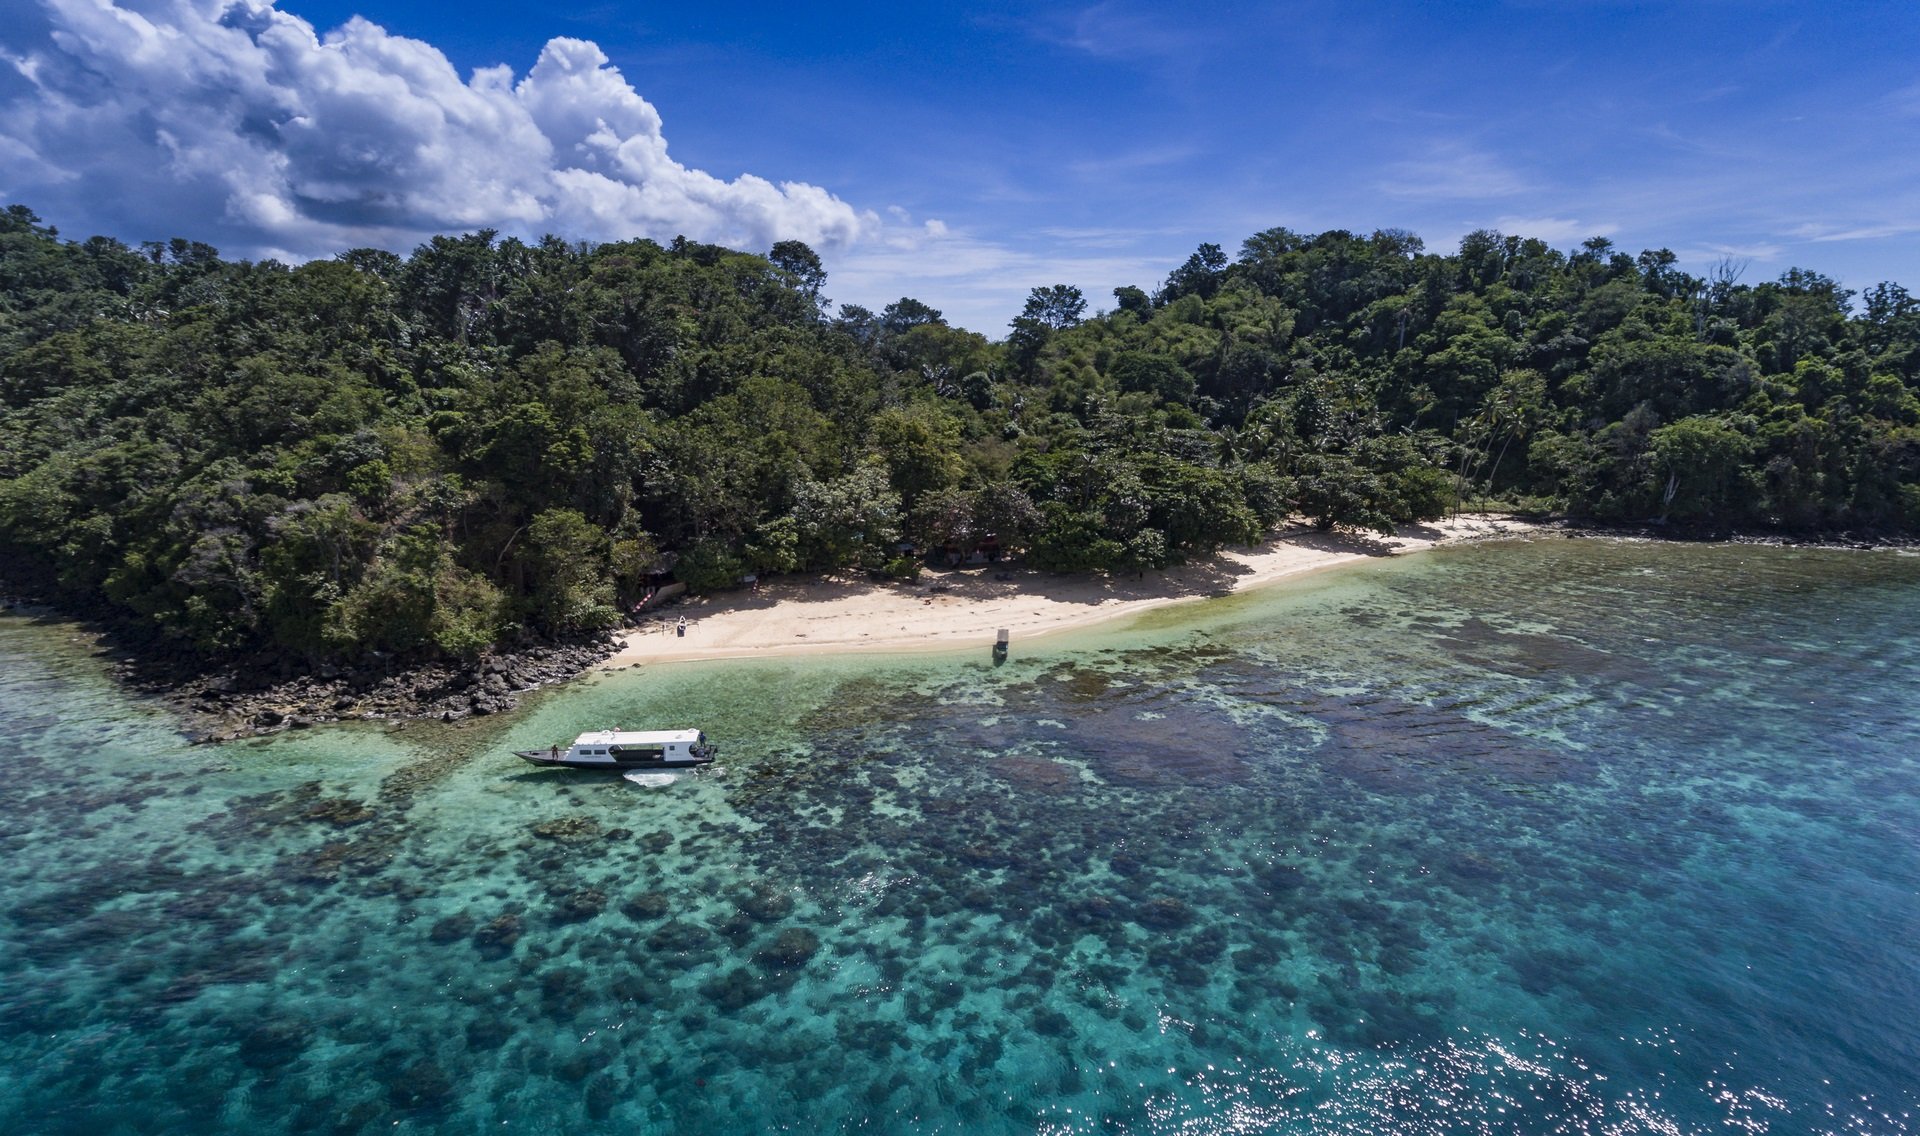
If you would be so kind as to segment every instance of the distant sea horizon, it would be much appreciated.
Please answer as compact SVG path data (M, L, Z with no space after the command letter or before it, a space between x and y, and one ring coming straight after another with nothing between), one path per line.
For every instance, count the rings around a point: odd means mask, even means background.
M985 654L699 662L592 676L531 696L518 714L457 724L350 725L194 748L169 710L119 689L83 631L48 619L0 617L0 1118L8 1133L416 1131L1178 1133L1906 1133L1915 1126L1920 1040L1920 556L1912 552L1560 539L1470 545L1364 564L1047 639L995 668ZM702 728L722 749L717 767L661 786L525 765L510 753L604 725Z

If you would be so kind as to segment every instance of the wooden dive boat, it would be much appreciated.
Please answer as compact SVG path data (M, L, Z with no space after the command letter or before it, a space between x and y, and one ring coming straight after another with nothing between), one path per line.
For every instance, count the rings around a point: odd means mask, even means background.
M644 732L611 730L583 733L570 745L563 748L557 745L545 750L516 751L516 755L536 765L591 769L630 770L687 768L708 764L715 759L716 749L699 730L659 731Z

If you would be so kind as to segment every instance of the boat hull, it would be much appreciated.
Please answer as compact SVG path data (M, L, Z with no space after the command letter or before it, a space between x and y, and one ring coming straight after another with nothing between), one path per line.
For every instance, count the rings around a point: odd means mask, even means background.
M610 770L624 772L638 770L665 770L694 768L713 763L713 756L672 760L658 759L589 761L572 759L564 756L557 759L551 756L550 751L515 751L517 756L533 764L545 767Z

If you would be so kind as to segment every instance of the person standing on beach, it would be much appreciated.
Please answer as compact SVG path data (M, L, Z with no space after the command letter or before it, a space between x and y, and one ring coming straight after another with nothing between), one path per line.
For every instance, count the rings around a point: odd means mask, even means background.
M684 637L687 630L687 619L683 616L678 620L676 632L678 637Z

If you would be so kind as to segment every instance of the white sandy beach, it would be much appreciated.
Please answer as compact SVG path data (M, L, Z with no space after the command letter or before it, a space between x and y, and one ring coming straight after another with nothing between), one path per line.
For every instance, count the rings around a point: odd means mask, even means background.
M1261 547L1225 551L1208 561L1150 573L1140 579L1053 574L1012 566L979 566L942 572L928 571L913 583L888 584L838 577L799 576L764 582L756 592L741 590L683 600L651 615L649 624L629 633L621 650L601 664L603 668L730 657L878 651L887 652L944 651L992 645L998 628L1008 628L1016 648L1038 636L1127 616L1156 607L1262 586L1334 566L1386 555L1402 555L1469 540L1528 535L1538 526L1505 516L1471 515L1402 528L1393 538L1324 533L1304 527L1289 528ZM684 637L675 633L681 617L688 622Z

